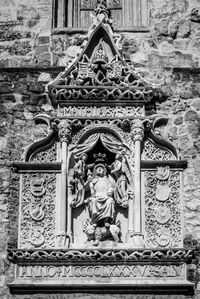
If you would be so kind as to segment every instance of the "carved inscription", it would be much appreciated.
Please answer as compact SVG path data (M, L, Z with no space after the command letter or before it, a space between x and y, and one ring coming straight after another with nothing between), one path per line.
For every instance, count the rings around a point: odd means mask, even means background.
M143 109L140 107L136 108L132 107L107 107L109 106L101 107L95 107L97 106L89 107L80 106L82 107L75 107L71 106L69 107L65 107L60 109L60 112L61 116L72 117L100 117L98 118L105 117L132 117L141 116L143 113Z
M80 266L60 266L58 267L50 265L51 266L18 266L18 276L21 278L49 278L47 279L56 278L78 278L76 277L85 278L113 277L120 278L141 278L146 277L150 278L157 277L171 277L175 278L184 277L185 272L185 268L183 265L179 266L172 265L168 266L158 265L146 265L142 266L136 265L101 265L93 266L95 265L87 266L88 265Z

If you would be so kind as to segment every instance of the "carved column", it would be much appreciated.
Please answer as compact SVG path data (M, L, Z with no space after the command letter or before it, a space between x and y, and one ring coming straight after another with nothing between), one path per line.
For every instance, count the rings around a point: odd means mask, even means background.
M68 238L68 242L71 235L71 209L70 204L68 201L67 195L68 191L67 185L68 169L68 146L70 142L72 130L70 122L67 120L63 120L59 122L58 127L58 132L59 140L61 144L61 176L60 191L59 206L58 204L59 209L57 222L58 224L57 228L58 230L58 245L61 246L67 246L66 242L66 238Z
M132 215L133 219L132 217L130 221L131 226L133 222L133 241L135 246L138 247L143 247L144 245L144 238L142 232L141 206L141 143L143 139L144 135L144 127L141 120L137 119L131 123L131 133L132 139L134 142L135 147L134 172L134 192L135 196L134 203L132 200L133 206L128 208L132 211L133 211Z

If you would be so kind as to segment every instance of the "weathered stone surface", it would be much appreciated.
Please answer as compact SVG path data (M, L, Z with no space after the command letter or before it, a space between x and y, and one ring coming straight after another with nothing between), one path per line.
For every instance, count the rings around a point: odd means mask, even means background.
M191 29L191 24L189 20L181 20L179 23L179 29L178 27L177 37L180 38L185 38L189 36Z

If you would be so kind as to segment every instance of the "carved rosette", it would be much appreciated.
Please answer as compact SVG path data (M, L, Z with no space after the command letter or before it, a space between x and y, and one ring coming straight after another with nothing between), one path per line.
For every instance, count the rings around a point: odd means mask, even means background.
M58 125L58 134L60 142L66 142L68 144L70 143L72 136L72 129L71 122L68 120L61 120Z
M142 141L144 137L144 126L141 120L140 119L136 119L131 122L131 136L134 142L138 141L142 142Z
M159 247L166 248L178 248L182 247L181 232L181 210L180 187L180 171L169 170L169 166L165 167L160 167L154 171L150 171L146 172L146 182L145 205L145 224L146 244L148 247L155 248Z
M48 174L50 173L42 174L27 174L23 175L23 185L22 192L20 218L21 216L20 225L20 240L19 244L20 248L51 248L55 246L55 218L54 214L55 208L55 189L56 183L55 174Z

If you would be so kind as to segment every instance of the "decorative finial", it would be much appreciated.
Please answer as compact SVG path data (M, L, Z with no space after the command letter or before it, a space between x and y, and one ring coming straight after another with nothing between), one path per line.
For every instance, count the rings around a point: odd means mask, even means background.
M113 24L111 17L110 10L108 9L107 0L97 0L97 3L95 11L97 17L101 22L109 24L111 26L112 26L112 22Z
M104 14L108 16L108 12L107 1L105 0L97 0L97 6L95 10L96 15Z

